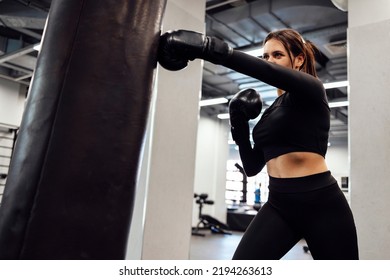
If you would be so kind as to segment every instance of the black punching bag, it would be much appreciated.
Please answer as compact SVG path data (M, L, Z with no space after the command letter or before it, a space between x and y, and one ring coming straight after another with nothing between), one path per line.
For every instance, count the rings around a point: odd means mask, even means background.
M124 259L131 219L137 176L151 97L160 28L166 0L53 0L50 11L43 41L13 157L0 211L0 259Z

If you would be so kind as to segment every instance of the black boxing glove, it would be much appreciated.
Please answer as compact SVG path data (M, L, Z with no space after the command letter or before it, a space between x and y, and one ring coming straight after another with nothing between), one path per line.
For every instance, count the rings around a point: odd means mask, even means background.
M262 99L260 95L256 90L252 89L244 89L235 94L230 101L229 106L229 110L231 129L232 136L237 145L240 145L245 143L249 143L250 139L250 134L248 121L251 119L254 119L258 117L262 109Z
M233 50L227 43L217 38L203 35L203 34L192 31L182 30L177 30L175 31L170 31L163 34L160 38L158 52L158 61L162 67L168 70L175 71L180 70L186 67L189 61L198 58L206 60L215 64L220 64L228 58L232 54Z
M246 144L250 144L250 130L248 121L243 121L239 123L238 122L235 126L231 126L231 131L232 137L235 142L238 146Z

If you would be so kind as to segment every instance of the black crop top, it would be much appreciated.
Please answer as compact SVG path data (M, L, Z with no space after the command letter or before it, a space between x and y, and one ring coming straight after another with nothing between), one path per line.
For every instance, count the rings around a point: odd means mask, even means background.
M262 81L285 91L285 93L278 97L270 107L266 109L261 118L254 128L252 133L254 144L253 148L249 142L239 146L240 156L247 176L253 176L262 170L266 162L271 159L290 152L311 152L319 154L324 157L327 151L330 122L330 112L324 87L318 79L308 74L271 63L235 50L229 60L222 65Z

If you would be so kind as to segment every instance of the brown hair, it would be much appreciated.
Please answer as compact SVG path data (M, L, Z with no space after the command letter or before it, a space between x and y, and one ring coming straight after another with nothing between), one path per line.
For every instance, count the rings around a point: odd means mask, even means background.
M319 53L318 49L314 44L309 41L305 41L301 35L296 31L292 29L282 29L276 31L270 32L264 40L264 44L271 39L275 39L281 42L286 49L289 53L290 60L292 61L291 53L295 57L303 53L304 58L304 62L299 70L301 70L317 78L315 57L315 53Z

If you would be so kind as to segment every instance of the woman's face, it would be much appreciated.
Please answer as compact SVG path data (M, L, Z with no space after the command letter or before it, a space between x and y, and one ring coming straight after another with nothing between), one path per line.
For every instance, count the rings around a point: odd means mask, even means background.
M291 62L289 54L288 52L281 42L275 39L270 39L264 44L264 48L263 59L272 63L273 63L290 68L295 69L299 69L303 62L303 57L300 55L296 57L291 56L292 61Z

